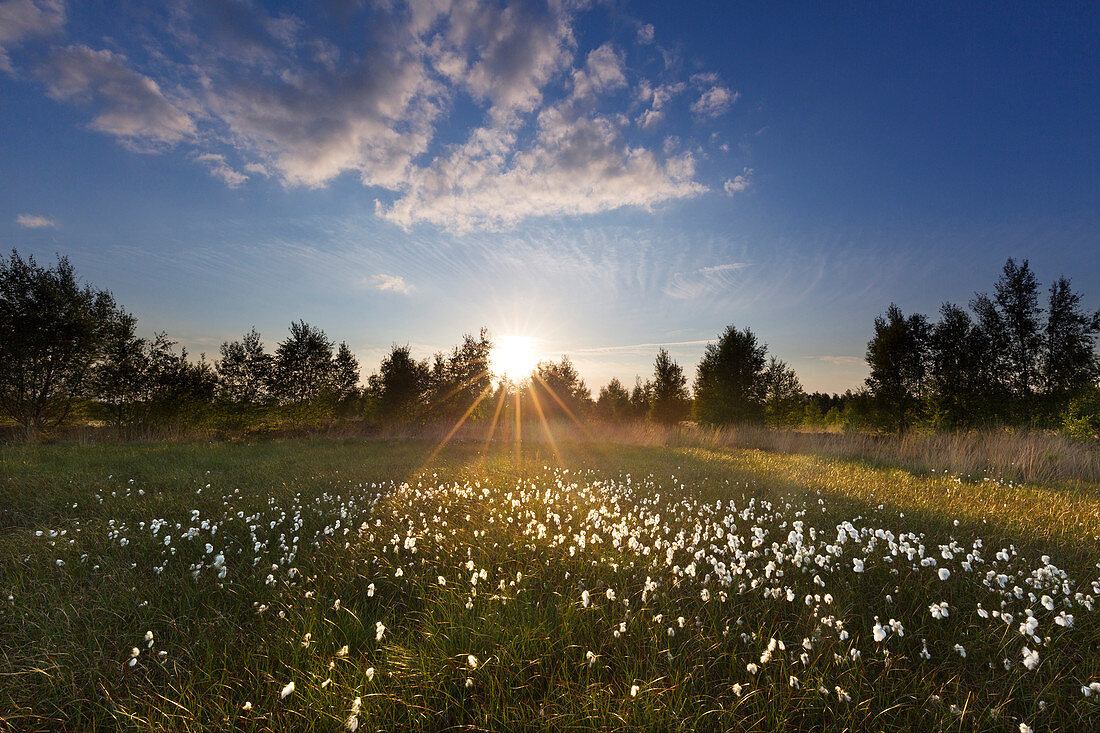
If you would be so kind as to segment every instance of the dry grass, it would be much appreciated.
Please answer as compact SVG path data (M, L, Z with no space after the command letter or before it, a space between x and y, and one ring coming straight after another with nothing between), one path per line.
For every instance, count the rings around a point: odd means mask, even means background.
M520 427L523 441L551 446L556 442L583 442L646 446L754 449L783 454L800 454L866 461L877 466L893 466L921 474L946 473L974 479L993 478L1034 483L1100 481L1100 445L1076 441L1053 432L999 429L936 433L914 432L901 437L877 434L768 429L760 426L741 426L712 429L688 423L670 427L647 422L615 423L557 421L548 426L533 421ZM461 443L488 442L489 425L482 421L470 421L457 427L447 424L382 426L367 420L341 420L322 427L289 427L262 432L233 433L191 430L177 427L153 430L120 438L111 428L89 425L71 426L52 435L50 442L89 444L122 442L133 443L172 443L200 440L228 441L266 439L406 440L411 439ZM515 443L516 425L501 420L492 431L492 443ZM0 434L0 442L18 442L14 435Z
M601 426L596 430L602 439L624 444L694 446L704 448L747 448L785 454L803 454L866 461L879 466L896 466L918 473L945 473L978 479L989 477L1034 483L1083 481L1092 482L1100 480L1100 451L1097 446L1075 441L1051 432L1014 432L1002 430L944 433L912 433L901 438L863 433L840 433L775 430L752 426L733 427L712 430L688 425L669 428L648 424L625 426Z

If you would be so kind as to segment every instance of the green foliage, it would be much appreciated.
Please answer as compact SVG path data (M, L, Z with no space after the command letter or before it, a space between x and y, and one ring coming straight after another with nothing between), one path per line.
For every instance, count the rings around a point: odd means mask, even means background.
M740 423L763 422L769 386L765 372L767 365L767 346L758 341L751 329L738 330L732 325L726 328L716 343L707 344L704 354L697 368L694 389L695 397L694 418L702 424L715 425ZM773 379L781 379L783 375L777 372L771 375ZM778 389L784 388L777 384Z
M972 480L956 475L920 475L855 460L759 451L559 443L561 463L550 463L547 445L449 445L437 453L435 441L288 440L228 444L0 446L0 575L4 580L0 626L0 727L16 730L312 731L363 730L614 730L618 731L941 730L1097 730L1100 705L1081 688L1100 679L1100 617L1093 604L1099 503L1093 487ZM1041 645L1017 632L1034 613ZM1022 647L1040 650L1036 669L1025 668ZM943 603L951 613L936 619L929 606ZM1008 578L1005 589L986 573Z
M674 424L687 418L691 410L691 401L687 391L687 381L682 369L663 347L658 353L655 361L652 385L648 391L650 396L649 419L655 422L667 424Z
M1100 441L1100 388L1093 388L1091 391L1071 400L1062 418L1061 428L1063 433L1075 439L1089 441Z
M429 369L426 361L418 361L412 357L409 345L399 346L395 344L381 362L378 373L370 376L367 389L375 399L375 404L378 414L383 420L393 423L414 423L422 419L425 413L424 399L429 387Z
M899 307L892 303L885 314L875 319L873 338L868 342L866 357L870 370L866 383L876 402L882 425L901 434L917 419L927 379L927 354L930 328L925 317L919 313L906 318Z
M526 387L529 398L537 401L542 413L547 419L565 416L578 420L589 414L593 407L591 392L567 356L563 356L559 362L550 361L540 362Z
M630 419L633 413L630 394L620 380L613 378L607 385L601 388L596 405L596 414L603 420L614 422L620 422Z
M24 261L14 249L9 259L0 257L0 412L15 421L29 438L43 429L57 427L69 416L77 402L90 396L93 367L104 351L108 334L124 321L110 293L81 285L68 259L61 256L54 268L44 269L31 257Z
M453 423L466 419L479 419L487 414L490 408L487 398L492 393L492 375L489 361L492 345L487 329L482 328L477 337L465 333L462 342L447 355L438 353L434 356L428 379L428 404L431 418Z

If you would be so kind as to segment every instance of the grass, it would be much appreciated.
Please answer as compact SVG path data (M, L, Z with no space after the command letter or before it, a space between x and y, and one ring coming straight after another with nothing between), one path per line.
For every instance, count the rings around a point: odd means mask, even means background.
M1086 480L1028 483L906 470L883 461L730 447L662 437L650 445L584 441L529 442L518 456L508 444L461 442L436 453L434 441L297 440L239 443L0 446L0 730L347 730L350 716L359 730L780 730L941 730L1096 729L1100 724L1100 692L1084 694L1100 675L1100 486ZM1036 618L1035 637L1020 632L1029 610ZM1023 647L1039 653L1036 669L1025 668ZM948 617L934 620L928 606L945 602ZM875 641L876 616L887 637Z

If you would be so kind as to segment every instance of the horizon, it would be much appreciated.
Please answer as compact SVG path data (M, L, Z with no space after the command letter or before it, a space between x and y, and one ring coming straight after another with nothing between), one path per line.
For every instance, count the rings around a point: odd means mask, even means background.
M456 3L368 8L333 2L311 16L294 15L292 3L178 4L164 17L137 3L121 13L54 0L0 1L0 196L3 245L49 264L66 255L86 282L109 291L138 318L142 336L163 330L194 354L216 359L218 346L256 327L270 351L292 320L303 319L350 345L366 377L395 342L424 359L484 325L494 338L526 337L541 360L568 355L594 394L614 376L628 386L650 374L657 349L665 346L691 379L703 350L728 325L750 328L797 372L806 391L839 393L861 386L873 321L891 302L934 319L941 301L961 304L992 287L1006 258L1028 259L1043 288L1068 275L1090 310L1099 307L1100 104L1093 80L1100 9L1088 5L910 9L876 7L671 8L658 4Z

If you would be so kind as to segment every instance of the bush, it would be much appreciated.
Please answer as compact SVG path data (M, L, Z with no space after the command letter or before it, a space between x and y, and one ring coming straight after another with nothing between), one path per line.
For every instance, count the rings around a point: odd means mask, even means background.
M1080 440L1100 440L1100 388L1087 395L1076 398L1071 401L1062 418L1062 432L1068 436Z

